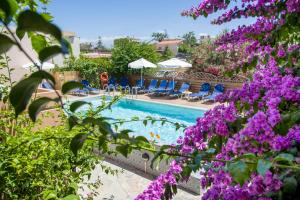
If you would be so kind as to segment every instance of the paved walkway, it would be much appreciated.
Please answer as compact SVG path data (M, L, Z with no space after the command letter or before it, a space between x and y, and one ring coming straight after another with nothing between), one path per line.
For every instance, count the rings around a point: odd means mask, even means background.
M105 161L103 164L119 171L118 175L108 175L103 172L99 165L93 172L90 181L95 181L100 178L102 184L99 188L95 190L98 194L93 198L96 200L132 200L147 187L153 178L153 177L142 172L126 166L126 169L118 166L114 165L114 161L108 161L110 162ZM200 199L200 196L189 193L178 188L178 192L174 199L175 200L196 200ZM80 193L84 195L85 194L89 193L89 189L84 186L84 191L81 190Z
M135 95L127 95L128 98L132 98L133 96L133 99L144 100L161 103L164 103L176 105L188 106L193 107L206 109L210 109L216 106L217 104L218 103L208 102L203 103L203 102L198 100L192 101L188 101L187 99L181 98L170 98L167 96L156 96L145 94L138 94L137 96ZM70 100L80 99L93 97L94 96L101 96L105 94L103 90L100 93L100 95L89 95L86 97L80 97L71 95L67 95L66 98ZM117 92L116 91L115 95L119 95L121 93ZM113 91L109 94L113 95Z

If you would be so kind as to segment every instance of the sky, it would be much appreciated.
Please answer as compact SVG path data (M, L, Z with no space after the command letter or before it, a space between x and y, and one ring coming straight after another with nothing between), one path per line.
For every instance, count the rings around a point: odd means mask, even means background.
M80 38L81 42L95 42L100 35L105 46L111 46L115 38L130 36L146 41L150 41L152 32L161 32L166 30L170 38L176 38L190 31L194 31L198 37L201 34L208 34L212 36L219 34L222 30L235 28L239 25L253 23L252 19L234 21L220 26L216 25L211 25L209 22L221 13L215 14L207 18L202 17L195 20L188 17L181 17L180 12L193 6L198 4L200 0L52 0L46 9L54 16L54 21L62 30L75 32Z

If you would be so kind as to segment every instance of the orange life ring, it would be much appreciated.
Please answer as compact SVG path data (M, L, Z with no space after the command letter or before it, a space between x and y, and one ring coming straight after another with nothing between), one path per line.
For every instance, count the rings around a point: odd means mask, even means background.
M108 84L108 80L109 78L107 72L104 72L100 74L100 79L102 87L103 87Z

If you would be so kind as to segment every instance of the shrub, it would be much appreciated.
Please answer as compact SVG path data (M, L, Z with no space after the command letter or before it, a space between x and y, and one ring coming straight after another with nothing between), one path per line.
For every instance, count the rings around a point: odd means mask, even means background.
M6 199L55 199L64 197L72 194L77 195L78 185L82 180L83 176L89 174L96 164L100 163L101 158L93 154L93 144L87 141L76 158L70 149L69 145L73 137L82 131L80 128L69 131L66 127L62 126L45 128L34 131L32 123L25 114L19 117L17 122L12 124L8 123L14 119L14 113L10 110L2 110L0 121L0 186L0 197ZM14 128L13 132L9 131Z
M93 87L100 87L100 79L99 75L104 72L110 72L112 71L111 62L109 58L99 58L93 59L85 58L82 58L78 59L71 59L65 62L65 65L61 68L57 68L54 70L61 71L79 71L81 77L84 79L88 80Z
M171 199L176 192L178 181L187 179L194 172L200 174L200 185L206 189L202 196L203 200L237 199L254 200L289 199L299 199L300 179L299 149L300 145L300 75L299 71L300 45L300 22L299 17L300 5L298 0L276 1L242 1L242 3L234 1L220 1L208 0L182 13L184 15L193 17L206 16L224 8L226 12L211 22L219 25L239 18L257 17L254 24L241 26L221 36L216 42L219 51L228 52L245 52L236 63L229 64L236 73L254 70L253 74L249 81L244 83L242 88L227 91L224 95L217 96L217 101L221 104L206 112L204 117L197 119L196 124L186 129L184 136L178 139L177 144L161 151L157 155L157 159L166 154L174 159L168 171L153 181L145 191L136 198L137 200L148 199Z

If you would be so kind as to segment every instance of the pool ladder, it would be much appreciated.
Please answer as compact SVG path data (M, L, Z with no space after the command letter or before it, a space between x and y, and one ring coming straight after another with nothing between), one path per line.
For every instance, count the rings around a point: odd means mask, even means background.
M104 93L105 95L114 97L116 93L116 91L115 87L111 88L110 89L108 85L107 84L104 88ZM112 88L112 91L111 90ZM112 96L111 94L112 93Z

